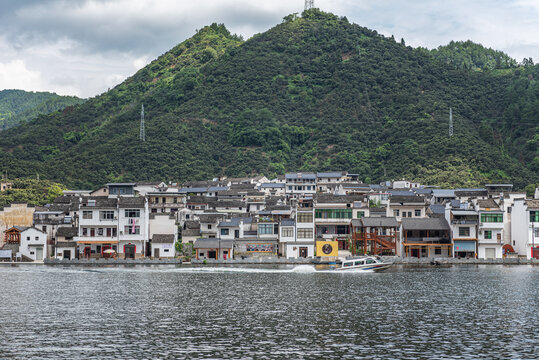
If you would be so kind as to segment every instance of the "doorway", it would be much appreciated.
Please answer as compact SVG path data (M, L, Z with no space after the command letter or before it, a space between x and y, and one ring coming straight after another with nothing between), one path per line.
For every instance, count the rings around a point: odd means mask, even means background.
M217 251L213 250L209 250L211 251L208 251L208 258L211 259L217 259Z
M299 247L299 257L303 258L307 258L308 254L308 248L306 247Z
M154 258L159 258L160 256L160 249L158 248L154 248Z
M37 247L36 250L36 260L43 260L43 248L41 247Z
M127 259L135 259L136 249L136 245L129 244L124 246L124 251L126 260Z
M71 259L71 250L64 250L63 253L63 259Z

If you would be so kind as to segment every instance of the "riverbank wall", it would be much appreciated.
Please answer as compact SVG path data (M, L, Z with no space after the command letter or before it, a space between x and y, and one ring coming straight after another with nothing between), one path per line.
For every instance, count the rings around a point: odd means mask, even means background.
M220 260L198 260L194 259L189 262L184 262L180 259L152 259L148 258L140 259L80 259L68 260L48 259L44 260L43 264L48 265L70 265L91 266L114 265L220 265L291 265L312 264L319 263L318 259L290 259L274 257L252 257L252 258ZM539 260L535 259L516 258L496 259L469 259L447 258L406 258L384 257L383 261L392 262L397 265L412 266L429 266L452 265L539 265ZM5 264L14 264L12 263L2 263Z

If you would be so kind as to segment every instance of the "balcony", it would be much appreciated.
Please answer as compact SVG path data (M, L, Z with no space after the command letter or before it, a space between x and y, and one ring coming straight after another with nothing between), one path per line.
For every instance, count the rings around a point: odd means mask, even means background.
M478 224L478 220L465 220L453 219L455 220L451 220L451 224L466 225L476 225Z
M346 224L350 224L352 219L350 218L314 218L315 224L326 224L331 223Z

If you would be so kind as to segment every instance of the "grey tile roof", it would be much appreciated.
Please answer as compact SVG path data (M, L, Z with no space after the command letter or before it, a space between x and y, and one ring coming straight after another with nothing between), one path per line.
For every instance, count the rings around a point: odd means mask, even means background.
M429 208L433 214L445 214L445 207L444 205L434 204L432 205L430 205Z
M319 178L331 178L340 177L344 174L341 172L319 172L315 174Z
M152 237L152 243L174 243L174 234L154 234Z
M364 201L365 197L362 195L341 195L321 194L317 194L316 196L316 200L317 204L332 203L352 203L356 201Z
M283 226L294 226L295 224L295 220L293 219L282 219L280 225Z
M219 249L217 248L226 249L232 249L234 244L233 240L223 240L211 238L206 238L208 239L197 239L194 244L194 248L197 249Z
M263 183L265 184L261 184L261 188L284 188L285 186L285 184L283 183Z
M67 238L72 238L76 236L78 236L78 228L76 227L59 227L57 230L56 235L57 237L61 236Z
M403 230L451 230L445 218L441 218L435 217L437 218L403 218L401 222L402 224Z
M316 174L312 173L286 173L285 175L285 179L316 179Z
M539 209L539 200L526 200L525 203L527 205L528 209Z
M490 198L491 199L482 200L478 200L477 202L479 207L483 209L488 208L495 209L499 209L499 205L496 203L494 199Z
M416 195L412 193L412 196L391 196L390 201L392 204L401 203L401 204L408 203L416 203L420 204L425 203L425 197L421 195L420 196L416 196Z
M144 208L145 206L145 198L143 197L119 197L119 207L122 208Z
M432 189L432 195L435 197L450 198L455 197L455 190L449 189Z
M64 247L70 247L70 248L78 246L76 241L58 241L56 245L57 248Z
M398 223L395 217L364 217L360 219L352 219L352 226L357 227L398 227Z

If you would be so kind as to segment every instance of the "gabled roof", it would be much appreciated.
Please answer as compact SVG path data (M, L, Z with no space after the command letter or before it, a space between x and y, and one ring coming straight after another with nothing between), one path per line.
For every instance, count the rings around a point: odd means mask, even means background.
M61 236L67 238L72 238L78 236L78 228L76 227L59 227L57 230L56 235L57 237Z
M331 178L340 177L344 174L341 172L319 172L315 174L319 178Z
M202 239L197 239L194 244L194 248L197 249L219 249L217 248L226 249L232 249L234 244L233 240L223 240L212 238L204 238Z
M398 223L395 217L364 217L360 219L352 219L352 226L357 227L398 227Z
M316 179L316 174L312 173L286 173L285 175L285 179Z
M493 209L498 209L499 211L499 206L495 201L494 199L490 198L488 199L482 200L478 200L477 203L480 209L484 209L488 208Z
M528 209L539 209L539 200L526 200L525 203L527 205Z
M454 198L455 196L455 190L449 189L432 189L432 194L434 197L449 198Z
M401 204L408 203L416 203L421 204L425 203L425 197L421 195L417 196L416 195L412 193L414 195L410 196L391 196L390 200L392 204L401 203Z
M262 188L284 188L285 186L285 184L283 183L264 183L259 186Z
M122 208L144 208L145 206L145 198L143 197L119 197L119 207Z
M154 234L152 237L152 243L174 243L174 234Z
M401 222L403 230L451 230L445 218L434 217L436 218L403 218Z

